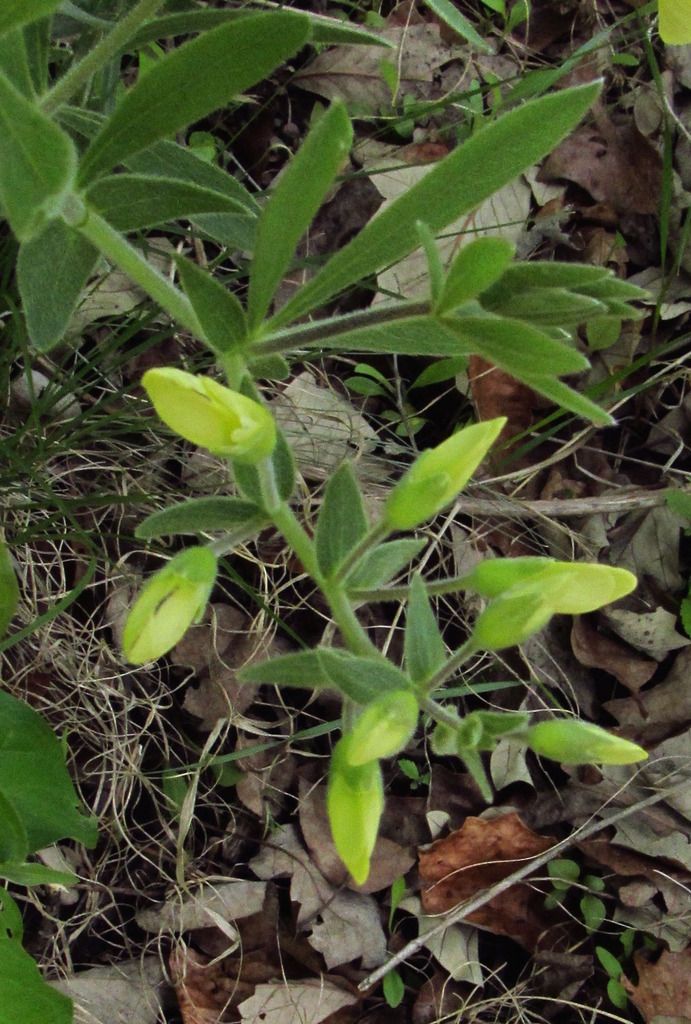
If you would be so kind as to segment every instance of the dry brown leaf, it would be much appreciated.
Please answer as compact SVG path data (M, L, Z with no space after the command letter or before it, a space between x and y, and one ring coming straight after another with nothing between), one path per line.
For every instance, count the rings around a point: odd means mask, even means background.
M319 1024L326 1021L344 1007L351 1006L358 1002L359 996L323 978L258 985L253 996L242 1003L239 1007L242 1021L248 1024L288 1024L292 1022L303 1024Z
M336 886L346 886L358 892L371 893L390 887L395 879L405 874L415 864L415 857L398 843L379 835L372 854L370 874L362 886L355 885L337 853L331 836L326 806L326 785L313 786L303 776L300 780L300 805L299 816L302 833L315 863L327 880Z
M634 954L634 962L638 976L638 985L634 983L624 976L623 983L631 999L643 1017L647 1024L651 1024L656 1017L667 1017L680 1024L691 1021L691 945L677 953L664 951L656 963L651 963L640 953Z
M538 855L557 843L553 837L538 835L524 825L516 812L487 820L469 816L461 828L420 852L419 870L422 881L427 885L422 894L423 909L430 914L445 912L484 889L507 877L527 860ZM525 884L517 884L469 916L469 921L494 933L507 935L533 951L552 920L544 911L542 897Z
M659 154L652 144L632 125L617 127L602 113L597 125L578 129L558 146L546 160L539 176L541 180L567 179L582 187L596 200L607 204L618 213L652 214L657 212L662 181L662 162Z
M508 418L500 436L501 441L506 442L528 429L532 424L535 409L539 406L540 400L533 390L479 355L470 355L468 374L473 402L480 420L487 420L502 416Z
M621 641L600 633L592 619L588 617L575 617L572 624L571 643L573 653L581 664L587 667L602 669L613 676L632 693L637 693L652 677L658 666L654 660L646 658L633 650Z
M386 939L382 928L377 904L371 896L346 890L338 891L327 881L312 862L309 855L298 839L294 826L285 826L272 834L271 839L250 863L250 867L259 878L272 879L278 876L289 876L291 880L291 900L300 905L297 920L298 927L309 932L309 944L322 953L329 969L336 966L361 958L363 967L372 968L382 963L386 955Z
M265 951L255 952L238 957L210 958L184 946L178 946L171 953L169 960L170 973L182 1016L183 1024L218 1024L235 1016L232 1012L242 1000L251 996L256 986L280 974L280 968L269 960Z
M635 698L625 698L608 701L603 706L619 723L626 731L626 735L652 746L691 722L691 648L686 647L677 654L671 669L665 679Z

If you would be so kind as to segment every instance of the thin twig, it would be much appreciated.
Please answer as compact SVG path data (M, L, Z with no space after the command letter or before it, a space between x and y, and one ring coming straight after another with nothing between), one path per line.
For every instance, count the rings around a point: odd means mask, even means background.
M454 506L454 511L460 514L497 516L520 519L544 517L548 518L577 517L593 514L622 513L638 509L648 509L664 505L666 500L666 489L653 491L642 489L622 490L618 493L589 497L558 499L541 499L525 501L508 497L479 498L460 496Z
M474 912L553 859L557 855L577 841L581 841L637 812L662 800L679 790L687 789L690 782L686 779L676 785L651 795L631 806L618 811L606 818L580 827L572 835L557 843L538 856L530 859L512 874L459 905L444 916L438 924L408 943L385 963L369 974L358 986L360 991L366 991L410 957L415 954L433 937L441 934L452 925L461 922Z

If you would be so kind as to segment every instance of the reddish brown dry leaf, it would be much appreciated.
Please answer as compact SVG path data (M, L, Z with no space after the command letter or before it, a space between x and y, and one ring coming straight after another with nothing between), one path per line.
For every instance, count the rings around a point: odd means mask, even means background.
M615 717L628 736L648 745L656 744L673 734L677 733L691 721L691 647L686 647L677 654L673 666L665 679L635 698L625 698L608 701L602 706Z
M571 634L571 644L574 655L583 666L602 669L613 676L632 693L637 693L652 677L658 667L656 662L640 654L621 641L600 633L591 618L584 617L575 617L573 623Z
M657 210L662 179L662 162L659 154L650 142L633 126L617 127L602 113L596 126L580 128L560 144L546 160L540 173L539 180L547 181L565 179L583 187L596 201L605 203L618 213L654 214Z
M469 380L473 400L479 420L487 420L502 416L506 416L508 421L501 433L500 440L506 443L530 427L538 400L534 391L488 361L480 356L472 355L469 361Z
M651 963L640 953L635 954L634 961L638 977L637 986L624 976L623 983L632 1001L648 1024L658 1017L670 1018L676 1024L684 1024L691 1021L691 945L679 953L664 951L656 963Z
M370 873L364 885L358 886L353 882L338 855L332 841L326 808L326 785L313 786L304 776L300 778L300 802L299 818L303 836L314 861L320 871L331 884L338 886L344 885L358 892L373 893L390 887L395 879L406 874L415 862L415 857L398 843L379 835L372 854Z
M452 1019L452 1015L460 1010L463 1002L463 995L467 991L467 987L450 979L446 972L437 971L423 983L420 989L412 1009L412 1018L413 1024L433 1024L443 1019Z
M419 869L422 881L427 885L422 894L423 910L429 914L439 914L449 910L482 890L507 877L527 860L542 853L557 842L553 837L538 835L524 825L516 812L491 819L468 817L462 827L420 853ZM469 916L468 920L494 933L508 935L532 951L537 947L543 934L553 920L544 910L541 896L526 884L517 884Z
M277 965L268 962L264 951L237 957L227 957L212 963L210 959L184 946L173 949L169 959L170 973L180 1008L183 1024L213 1024L232 1019L235 1015L231 1012L239 1003L251 996L258 984L269 981L277 972Z

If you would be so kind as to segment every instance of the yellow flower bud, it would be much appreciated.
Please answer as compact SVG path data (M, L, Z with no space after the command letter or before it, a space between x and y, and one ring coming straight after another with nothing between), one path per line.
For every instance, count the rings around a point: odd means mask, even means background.
M628 764L646 759L648 755L642 747L630 741L617 736L593 724L572 718L568 719L553 719L541 722L528 729L525 738L528 747L538 754L565 764Z
M680 45L691 43L691 0L659 0L659 28L660 36L664 42L675 45Z
M123 635L123 651L128 662L138 665L157 660L177 644L192 623L198 620L203 613L215 581L217 563L214 554L206 547L194 547L179 553L146 584L128 616Z
M343 737L333 749L327 793L327 809L332 835L338 854L357 884L364 884L369 874L371 855L376 842L379 824L384 805L384 794L382 776L378 761L372 761L359 766L352 766L348 760L349 737Z
M348 763L353 766L360 766L374 760L390 757L402 750L407 744L416 729L419 713L418 703L412 692L407 690L400 690L384 694L366 706L348 736L346 755Z
M555 614L584 614L617 600L631 592L637 585L636 577L626 570L596 563L568 562L536 557L524 557L513 559L488 559L479 564L465 580L467 587L486 597L507 596L524 588L533 588Z
M391 493L384 509L384 519L390 530L404 530L414 528L434 516L454 500L480 464L506 424L506 418L501 417L493 420L481 422L462 429L437 447L423 452L405 474Z
M161 420L182 437L218 455L229 457L241 463L255 464L270 455L276 443L276 429L272 416L260 403L228 388L208 377L198 376L173 368L155 368L143 374L142 383Z
M519 644L544 626L553 614L553 609L543 601L539 592L530 586L512 588L503 595L492 601L476 620L471 637L472 642L478 650L498 650Z

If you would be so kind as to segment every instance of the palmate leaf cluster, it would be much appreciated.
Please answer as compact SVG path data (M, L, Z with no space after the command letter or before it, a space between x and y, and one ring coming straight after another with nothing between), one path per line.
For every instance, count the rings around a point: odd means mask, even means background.
M380 761L406 746L422 709L435 722L435 748L461 755L490 799L481 754L504 734L531 745L531 727L522 716L460 718L453 708L437 703L437 691L462 663L462 652L448 653L435 618L428 583L416 574L404 590L407 614L403 664L399 666L375 650L355 614L362 602L400 595L389 585L419 553L425 541L394 535L413 529L448 506L473 473L502 429L502 420L470 426L420 458L393 489L381 521L370 524L352 468L344 465L328 483L313 539L297 520L289 503L296 483L292 454L264 408L259 380L288 373L290 359L328 350L440 357L483 356L571 412L602 424L612 422L607 412L560 379L588 368L576 342L579 326L635 317L631 302L643 294L601 268L555 263L514 263L511 247L486 237L462 248L450 266L442 268L434 237L548 153L582 119L601 90L598 82L531 99L486 122L332 257L275 313L271 305L299 244L347 158L354 132L345 108L336 102L315 119L302 145L266 198L253 195L233 176L173 140L177 134L240 96L309 44L379 43L377 36L326 17L278 7L164 10L163 0L136 0L65 73L49 85L51 26L61 0L4 0L0 14L0 207L19 244L17 278L30 345L46 352L62 341L84 288L102 257L126 273L173 321L209 347L232 388L176 370L155 371L143 382L162 419L177 433L231 458L240 497L196 498L152 515L138 528L140 538L219 532L219 540L181 552L143 591L125 630L125 655L138 665L165 652L201 612L215 581L216 555L272 524L281 531L323 593L344 639L344 649L323 645L246 670L245 680L341 691L347 728L334 751L328 808L339 851L357 881L366 877L383 801ZM20 885L52 880L26 857L62 836L93 843L93 823L79 814L57 739L32 711L0 695L0 873ZM555 595L569 594L568 611L596 607L631 590L634 577L602 565L593 606L593 569L540 560L529 565L506 562L502 578L441 581L448 591L471 588L490 599L466 647L492 650L518 642L562 607ZM179 288L157 270L129 234L182 219L190 221L197 236L248 254L247 304L185 256L176 259ZM6 1024L69 1020L69 1007L38 993L39 975L20 947L21 921L9 896L0 900L0 1019ZM422 248L427 253L429 296L335 317L319 317L326 303L350 287ZM103 66L114 66L148 42L190 37L167 51L107 109L90 98L89 85ZM591 726L586 735L560 720L557 738L541 733L541 752L549 756L566 740L603 760L632 760L645 754ZM52 789L19 771L29 744L52 782ZM22 987L38 994L32 1008L22 998ZM17 595L9 583L8 614Z

